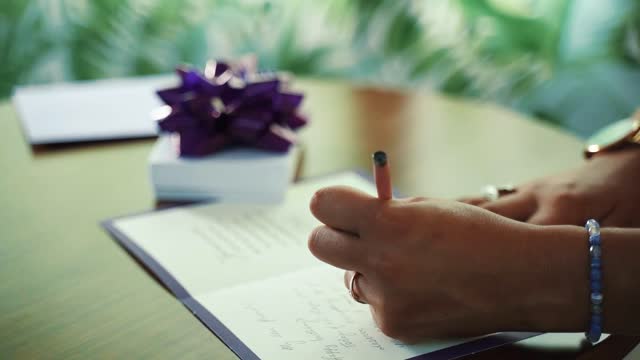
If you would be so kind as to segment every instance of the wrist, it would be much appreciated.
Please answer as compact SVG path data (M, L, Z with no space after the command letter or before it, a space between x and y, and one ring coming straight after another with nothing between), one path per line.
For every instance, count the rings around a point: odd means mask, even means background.
M575 226L530 226L528 240L523 246L526 250L522 263L525 283L529 284L521 299L523 316L522 321L528 331L584 331L587 327L590 313L589 300L589 261L587 239L587 234L584 228Z

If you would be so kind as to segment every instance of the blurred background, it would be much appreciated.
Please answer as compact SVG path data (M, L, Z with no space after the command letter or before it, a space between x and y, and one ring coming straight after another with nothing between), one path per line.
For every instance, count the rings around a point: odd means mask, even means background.
M265 70L287 70L299 76L348 79L354 82L398 88L430 88L452 95L496 102L561 126L583 137L606 124L627 116L640 104L640 0L388 0L276 0L272 1L244 0L2 0L0 7L0 98L8 98L16 85L154 74L170 72L179 63L190 63L201 67L210 58L227 58L249 53L258 54L260 67Z

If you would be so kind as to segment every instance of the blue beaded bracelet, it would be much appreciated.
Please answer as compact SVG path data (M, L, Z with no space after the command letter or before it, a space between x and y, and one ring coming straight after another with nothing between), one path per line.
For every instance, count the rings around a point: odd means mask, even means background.
M603 308L602 279L602 273L601 258L602 252L600 232L600 225L596 220L591 219L586 222L585 228L588 232L589 236L590 281L590 309L591 316L588 330L585 334L588 341L595 344L600 338L602 333L602 312Z

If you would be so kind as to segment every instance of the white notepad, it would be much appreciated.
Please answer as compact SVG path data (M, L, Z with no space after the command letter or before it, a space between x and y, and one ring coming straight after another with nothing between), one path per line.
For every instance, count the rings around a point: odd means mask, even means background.
M505 333L478 338L427 342L415 345L406 345L385 336L376 326L371 317L368 306L356 303L349 295L343 284L343 271L318 261L307 250L307 238L312 229L319 224L310 213L308 206L313 193L319 188L332 185L348 185L375 195L375 186L357 173L343 173L297 184L290 189L284 202L278 205L257 205L213 204L177 208L117 219L105 223L105 227L136 257L161 279L174 294L242 359L407 359L426 354L438 359L451 358L512 342L535 335L531 333Z
M150 115L151 111L163 104L154 91L174 85L177 81L173 75L161 75L135 78L99 80L18 87L12 99L21 118L26 136L31 144L44 144L131 138L150 137L157 135L157 126Z

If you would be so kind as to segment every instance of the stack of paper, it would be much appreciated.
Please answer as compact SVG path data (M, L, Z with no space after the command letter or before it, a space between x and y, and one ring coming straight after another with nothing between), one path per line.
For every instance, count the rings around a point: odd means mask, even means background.
M295 173L298 152L295 147L287 153L283 154L245 148L230 149L201 158L180 158L170 136L160 136L152 151L149 159L151 182L158 199L167 200L193 201L213 199L226 202L261 203L273 203L282 201Z
M101 80L20 87L16 89L13 100L22 121L26 136L31 144L44 144L146 137L151 137L157 135L157 125L151 117L151 112L162 104L154 91L175 84L174 75L162 75L136 78Z

